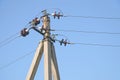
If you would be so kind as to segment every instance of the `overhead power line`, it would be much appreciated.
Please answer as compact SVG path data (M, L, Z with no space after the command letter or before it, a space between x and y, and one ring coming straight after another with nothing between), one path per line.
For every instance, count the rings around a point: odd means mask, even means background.
M83 45L96 46L100 46L113 47L120 47L120 45L116 45L106 44L101 44L89 43L69 43L72 44L78 44Z
M115 19L113 20L117 19L115 20L120 20L120 18L115 17L117 18L113 17L101 17L89 16L78 16L70 15L66 15L62 17L70 17L81 18L85 18L98 19Z
M56 39L54 40L60 43L60 45L64 44L65 46L69 44L72 45L73 45L77 44L82 45L95 46L100 46L104 47L102 46L109 47L120 47L120 45L116 45L108 44L104 44L92 43L86 43L78 42L80 43L76 42L78 43L74 42L71 42L65 39L60 40Z
M73 32L84 33L88 33L101 34L113 34L120 35L120 33L110 32L102 32L92 31L88 31L76 30L69 30L57 29L53 29L50 31L56 31L69 32Z
M8 44L20 37L19 33L18 32L9 37L0 42L0 48L3 47Z
M120 17L105 17L93 16L84 16L76 15L78 16L74 15L64 15L63 11L58 8L57 8L61 14L61 17L68 17L81 18L85 18L98 19L115 19L113 20L117 19L115 20L120 20Z
M0 70L4 69L10 66L19 61L32 54L35 50L31 51L29 53L25 54L22 56L21 56L14 60L10 62L9 63L2 66L0 66Z
M10 39L16 36L17 34L18 36L18 32L14 34L0 42L0 44L5 42L5 41Z

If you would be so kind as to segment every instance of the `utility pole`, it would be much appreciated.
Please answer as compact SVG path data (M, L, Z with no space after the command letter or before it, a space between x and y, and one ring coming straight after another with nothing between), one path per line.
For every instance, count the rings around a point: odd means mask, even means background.
M60 80L60 77L58 67L56 55L55 50L53 43L52 39L51 41L50 32L50 18L46 11L43 11L44 13L42 17L43 23L43 28L45 31L44 35L43 33L44 38L39 44L37 49L36 50L33 60L28 73L26 79L27 80L34 80L35 75L39 65L39 63L43 54L44 54L44 80ZM29 32L25 31L26 29L24 30L22 31L22 35L25 36L27 35L25 34L29 34L27 33ZM33 29L37 31L38 32L40 31L38 30L33 26Z
M52 52L51 54L51 48L52 44L50 38L49 40L50 34L50 30L49 32L50 28L50 19L45 13L45 16L43 18L43 24L44 26L43 27L46 31L44 37L44 79L47 80L52 80L51 69L51 56Z

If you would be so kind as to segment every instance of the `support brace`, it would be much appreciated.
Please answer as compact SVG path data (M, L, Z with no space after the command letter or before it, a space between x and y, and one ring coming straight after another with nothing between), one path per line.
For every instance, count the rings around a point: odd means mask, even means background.
M26 80L34 80L35 75L38 67L39 65L39 63L41 59L43 52L44 54L44 80L56 80L60 80L60 77L58 67L57 60L54 47L53 43L47 40L44 40L39 43L41 44L39 44L33 59L30 69L27 75ZM52 78L53 75L53 79Z

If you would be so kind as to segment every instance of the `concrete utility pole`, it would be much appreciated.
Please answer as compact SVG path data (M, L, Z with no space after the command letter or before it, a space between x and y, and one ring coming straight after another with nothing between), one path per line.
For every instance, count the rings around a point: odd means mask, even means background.
M60 77L58 67L56 56L55 49L53 43L50 38L50 18L46 11L44 12L44 16L42 16L43 22L43 29L45 29L44 38L39 44L37 50L36 48L36 52L35 54L31 65L29 71L27 75L26 80L34 80L35 75L38 67L39 65L39 63L41 59L43 52L44 54L44 80L60 80Z

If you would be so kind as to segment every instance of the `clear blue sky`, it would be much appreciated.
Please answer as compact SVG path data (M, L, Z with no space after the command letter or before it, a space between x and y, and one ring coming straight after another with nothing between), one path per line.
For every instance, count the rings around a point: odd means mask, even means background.
M120 0L66 0L0 0L0 41L2 41L8 37L14 34L24 28L26 24L30 21L41 11L45 9L48 9L50 13L51 12L56 10L52 8L57 8L61 9L64 14L67 15L91 16L100 17L113 17L120 18ZM57 43L55 43L56 53L60 72L61 80L120 80L120 47L95 46L81 45L80 44L76 45L68 45L67 47L61 46ZM33 58L34 52L32 52L32 54L25 57L15 62L12 62L15 64L4 66L8 64L22 56L32 51L37 48L37 46L40 40L42 40L42 36L35 32L36 31L31 31L30 35L25 38L19 38L8 44L3 47L1 47L0 48L0 67L6 66L3 68L0 68L0 80L25 80L25 78L29 69L31 62ZM55 19L55 21L51 16L51 28L55 29L76 30L88 31L113 32L120 32L120 19L116 20L104 19L79 18L63 18L59 20ZM119 45L120 45L120 35L116 34L103 34L81 33L73 33L61 32L57 32L55 33L63 34L67 36L71 42L92 43L104 44ZM42 80L44 79L43 70L43 58L40 64L38 71L36 75L35 80ZM3 43L0 43L0 47L2 44Z

